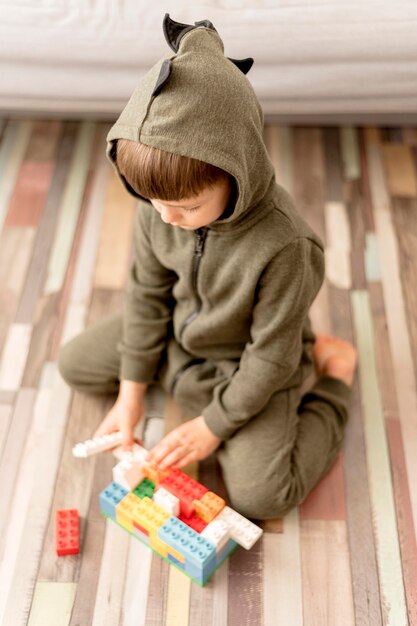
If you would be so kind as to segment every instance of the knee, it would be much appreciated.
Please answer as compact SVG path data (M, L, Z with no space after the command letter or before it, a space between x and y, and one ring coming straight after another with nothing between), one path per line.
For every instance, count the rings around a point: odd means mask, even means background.
M79 383L79 371L77 367L77 359L73 349L73 341L71 340L60 349L57 360L57 367L62 377L68 385L75 388Z
M270 482L266 480L264 482L258 481L248 480L246 484L240 481L236 482L228 481L225 477L225 482L231 507L247 518L263 520L268 519L273 519L282 517L299 504L303 499L305 494L301 492L294 480L290 478L283 484L277 485L275 481Z

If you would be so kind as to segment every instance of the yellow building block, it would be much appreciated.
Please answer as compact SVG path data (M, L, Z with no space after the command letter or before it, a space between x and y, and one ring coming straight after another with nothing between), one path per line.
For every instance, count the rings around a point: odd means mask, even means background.
M157 532L154 531L150 533L149 538L150 546L159 554L165 557L166 558L168 558L168 552L169 546L158 537Z
M129 492L115 507L116 513L116 521L130 532L133 532L133 519L141 503L141 499L136 496L133 492Z
M155 549L158 553L162 555L166 558L168 558L168 553L170 554L180 562L185 564L185 556L180 553L160 539L158 535L158 531L152 531L149 536L150 543L151 547Z
M224 508L225 504L225 500L216 494L210 491L209 491L204 494L200 500L195 500L193 501L197 515L205 522L210 523L218 514Z
M140 502L139 506L134 510L133 519L135 521L151 535L152 532L157 532L166 520L171 516L169 512L164 509L147 496L145 496Z

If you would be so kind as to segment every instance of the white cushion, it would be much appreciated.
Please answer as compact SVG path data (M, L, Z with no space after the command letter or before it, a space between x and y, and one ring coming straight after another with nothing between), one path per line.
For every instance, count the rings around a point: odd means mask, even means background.
M255 62L248 74L266 114L362 113L385 112L411 113L417 111L417 2L401 0L397 2L377 0L282 0L278 2L219 1L214 2L115 0L0 0L0 114L27 111L111 118L119 114L140 78L169 48L163 35L162 22L166 11L174 21L190 24L203 19L210 19L224 41L226 57L238 58L253 57Z

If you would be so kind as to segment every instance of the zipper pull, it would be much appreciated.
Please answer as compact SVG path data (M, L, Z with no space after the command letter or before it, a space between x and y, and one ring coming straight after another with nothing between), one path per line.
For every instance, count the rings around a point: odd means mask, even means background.
M201 228L196 230L196 231L195 254L198 256L202 256L205 240L207 233L207 229L203 228Z

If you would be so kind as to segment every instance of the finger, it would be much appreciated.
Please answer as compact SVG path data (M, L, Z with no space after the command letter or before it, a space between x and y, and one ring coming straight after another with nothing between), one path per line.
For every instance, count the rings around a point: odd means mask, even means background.
M101 436L115 432L118 430L117 426L113 425L106 424L104 420L94 433L92 438L96 438Z
M177 462L172 465L171 467L175 468L180 469L197 460L195 452L190 452L187 454Z
M187 449L182 446L179 446L168 454L162 461L158 463L158 464L161 469L165 469L181 461L187 454Z
M150 462L162 468L167 467L167 459L170 458L172 459L172 455L179 449L181 445L177 442L172 442L167 445L156 450L152 456Z
M172 450L179 444L176 442L169 436L167 436L160 442L151 449L148 453L145 460L151 463L159 464L162 459Z

